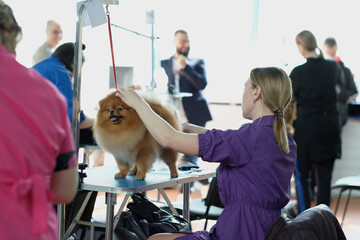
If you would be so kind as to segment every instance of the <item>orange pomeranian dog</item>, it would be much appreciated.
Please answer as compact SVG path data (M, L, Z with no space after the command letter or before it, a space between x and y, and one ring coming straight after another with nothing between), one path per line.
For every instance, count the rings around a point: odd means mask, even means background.
M161 158L168 166L170 170L171 177L178 177L177 163L178 153L172 150L162 148L151 135L139 117L135 110L126 105L119 97L115 96L116 91L113 91L99 102L99 108L96 121L93 128L94 137L98 145L104 150L112 154L116 160L120 172L116 173L114 178L125 178L129 174L136 174L136 180L142 180L146 178L146 173L150 171L154 162L157 158ZM154 111L176 129L180 131L181 127L180 121L175 111L168 106L162 104L151 95L143 95L144 98Z

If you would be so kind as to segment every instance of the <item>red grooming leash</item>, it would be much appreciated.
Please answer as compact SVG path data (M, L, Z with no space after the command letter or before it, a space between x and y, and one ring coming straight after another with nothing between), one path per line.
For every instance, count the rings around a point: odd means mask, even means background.
M106 5L106 11L108 12L106 12L108 20L108 27L110 43L112 57L113 71L115 84L115 88L117 88L117 81L115 65L114 54L113 47L112 36L111 29L110 18L110 14L108 10L108 5Z

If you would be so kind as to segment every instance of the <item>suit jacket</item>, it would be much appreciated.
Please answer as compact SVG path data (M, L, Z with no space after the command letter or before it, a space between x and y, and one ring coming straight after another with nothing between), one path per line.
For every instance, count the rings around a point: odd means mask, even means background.
M202 93L202 91L207 85L207 81L204 60L202 59L190 59L187 65L184 69L180 71L180 92L188 92L193 94L192 97L186 97L182 98L183 107L187 118L190 123L202 126L204 126L206 122L212 120L208 104L205 98ZM172 62L173 56L168 59L161 61L161 66L165 71L168 77L168 91L172 94L175 87L175 83L173 71Z

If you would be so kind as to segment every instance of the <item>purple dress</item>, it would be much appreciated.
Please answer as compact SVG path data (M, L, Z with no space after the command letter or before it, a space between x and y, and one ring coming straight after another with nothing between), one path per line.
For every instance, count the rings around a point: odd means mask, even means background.
M218 179L219 195L225 207L216 224L211 228L210 232L204 231L195 232L186 236L175 238L179 240L210 240L263 239L271 226L280 215L282 208L290 201L290 180L293 172L296 159L296 144L289 133L288 135L290 154L284 154L275 142L273 128L274 116L265 116L256 120L252 123L243 125L240 129L223 131L215 130L208 131L204 134L199 135L199 155L204 161L219 162Z

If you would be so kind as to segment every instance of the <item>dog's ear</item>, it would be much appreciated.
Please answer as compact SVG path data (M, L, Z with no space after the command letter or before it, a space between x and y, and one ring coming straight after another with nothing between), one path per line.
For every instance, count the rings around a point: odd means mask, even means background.
M105 99L101 99L98 104L99 105L99 109L102 109L103 105L104 105Z

